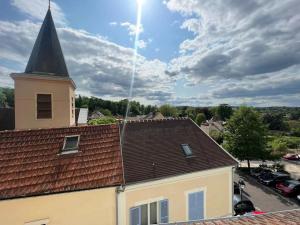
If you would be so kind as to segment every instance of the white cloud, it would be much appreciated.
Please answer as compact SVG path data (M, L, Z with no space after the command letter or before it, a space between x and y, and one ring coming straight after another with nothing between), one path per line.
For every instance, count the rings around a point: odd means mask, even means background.
M147 47L147 42L143 40L139 40L137 44L138 48L143 49Z
M127 22L123 22L119 24L121 25L119 26L126 27L128 31L130 36L135 36L137 32L142 33L144 30L143 26L141 23L139 27L138 27L134 24Z
M10 77L9 74L13 72L11 69L1 66L0 67L0 78L1 82L0 83L2 87L13 87L13 81Z
M110 22L109 25L112 26L117 26L119 24L116 22Z
M199 33L199 32L201 28L201 24L200 19L192 18L190 19L188 19L184 21L180 28L183 29L187 29L189 31L193 32L195 34Z
M15 7L21 12L25 14L31 18L31 19L42 20L43 20L45 16L48 9L48 1L42 0L11 0L11 5ZM53 1L51 1L51 10L53 17L54 20L56 24L62 25L66 24L66 19L60 7Z
M79 93L85 93L95 96L112 99L128 97L131 77L133 49L121 46L109 41L102 37L91 34L83 30L78 30L70 28L58 28L57 31L71 77L72 77L77 85ZM172 90L172 78L165 74L167 67L166 63L156 60L148 60L144 57L138 54L137 63L137 72L133 92L133 96L156 104L170 98L173 94ZM15 61L21 68L25 68L28 59L38 32L40 25L29 21L14 22L0 21L0 59ZM4 71L0 74L8 73Z
M243 1L235 0L228 1L184 0L170 0L165 3L169 10L180 13L185 20L180 28L193 32L195 36L182 42L179 47L180 56L171 60L169 67L169 74L185 78L190 85L210 84L209 89L210 96L215 102L228 100L241 103L245 101L255 104L257 99L257 104L265 103L262 98L267 98L270 104L288 104L294 101L295 96L299 96L300 91L293 85L298 84L300 59L300 2L296 0L282 1L276 0L272 1L264 0ZM290 101L284 102L291 95ZM275 79L281 82L274 83ZM299 68L296 72L293 68ZM251 88L249 84L255 84Z

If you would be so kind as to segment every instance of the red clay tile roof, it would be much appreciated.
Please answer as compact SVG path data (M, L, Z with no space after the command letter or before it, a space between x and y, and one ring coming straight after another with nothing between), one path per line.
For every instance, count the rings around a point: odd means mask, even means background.
M33 130L17 131L4 131L0 132L0 199L20 197L79 190L98 188L123 184L123 174L119 135L119 127L116 125L106 125L63 128ZM59 155L63 147L64 137L69 135L80 135L79 152L71 154Z
M300 225L300 209L296 209L294 210L289 210L277 212L273 212L259 215L234 217L205 220L200 222L182 223L174 223L174 225L176 224L185 225Z
M138 121L129 122L126 124L122 148L124 167L125 183L132 183L172 176L193 172L228 166L233 166L238 163L199 128L194 122L189 119L181 119L169 120L166 119L162 120ZM195 157L190 158L186 158L181 148L181 144L189 144Z

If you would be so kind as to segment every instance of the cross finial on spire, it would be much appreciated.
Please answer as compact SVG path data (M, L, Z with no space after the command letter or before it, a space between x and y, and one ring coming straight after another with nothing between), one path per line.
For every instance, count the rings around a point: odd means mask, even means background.
M48 5L49 11L51 6L51 1L49 0L49 7Z

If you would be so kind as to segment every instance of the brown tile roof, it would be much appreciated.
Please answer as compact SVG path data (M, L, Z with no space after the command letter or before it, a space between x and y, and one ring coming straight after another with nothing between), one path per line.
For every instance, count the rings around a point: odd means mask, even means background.
M294 210L289 210L277 212L273 212L259 215L234 217L205 220L200 222L182 223L174 223L174 225L176 224L185 225L244 225L296 225L300 225L300 209L296 209Z
M63 128L33 130L17 131L4 131L0 132L0 199L28 196L96 188L119 185L123 182L122 161L120 149L119 134L119 128L117 124L111 125L90 126ZM69 135L80 135L79 152L71 154L59 155L60 152L63 147L64 137Z
M237 162L199 128L194 122L189 119L177 119L173 120L163 119L165 120L136 121L128 122L126 125L123 140L122 150L123 154L125 182L132 183L172 176L193 172L228 166L236 165ZM190 158L186 158L181 148L181 144L189 144L195 157Z

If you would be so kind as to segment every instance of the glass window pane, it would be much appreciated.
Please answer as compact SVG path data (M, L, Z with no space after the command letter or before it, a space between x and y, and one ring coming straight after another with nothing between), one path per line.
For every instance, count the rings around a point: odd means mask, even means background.
M78 145L79 136L72 136L70 137L66 137L64 149L75 149L79 146Z
M185 155L188 156L192 156L193 152L192 154L192 150L188 144L182 144L181 146L183 150Z
M200 192L192 193L188 195L188 196L189 220L197 220L204 219L204 195L203 191Z
M163 200L161 201L160 202L160 223L168 223L168 200Z
M141 225L148 225L148 205L146 204L142 205L141 206Z
M150 203L150 224L157 224L157 202L152 202L154 203Z
M134 207L136 208L131 208L130 211L130 225L140 225L140 208L138 207Z

